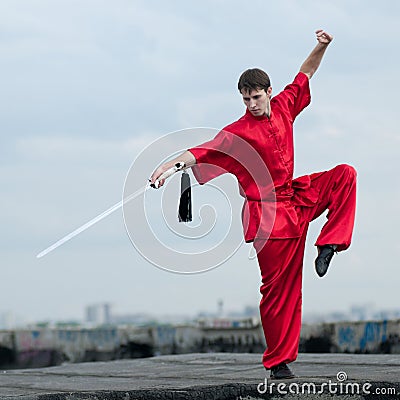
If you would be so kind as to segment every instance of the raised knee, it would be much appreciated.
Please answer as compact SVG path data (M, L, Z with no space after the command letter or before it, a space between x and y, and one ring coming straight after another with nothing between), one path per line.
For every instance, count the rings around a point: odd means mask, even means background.
M338 173L342 174L346 176L350 179L355 180L357 176L357 172L354 167L351 166L347 164L339 164L341 165L337 165L335 168L338 172Z

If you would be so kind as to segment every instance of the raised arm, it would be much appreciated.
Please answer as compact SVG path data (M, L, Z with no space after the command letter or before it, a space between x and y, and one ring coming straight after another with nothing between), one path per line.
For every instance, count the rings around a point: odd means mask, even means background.
M333 40L333 36L323 30L317 30L316 33L318 42L316 46L301 66L300 71L307 75L309 79L314 75L320 64L324 54L329 44Z

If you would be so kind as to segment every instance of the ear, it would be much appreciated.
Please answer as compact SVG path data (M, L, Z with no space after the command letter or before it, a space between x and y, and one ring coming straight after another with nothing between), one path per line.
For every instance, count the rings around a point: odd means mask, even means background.
M271 86L267 89L267 93L266 91L268 97L271 97L272 91L272 87Z

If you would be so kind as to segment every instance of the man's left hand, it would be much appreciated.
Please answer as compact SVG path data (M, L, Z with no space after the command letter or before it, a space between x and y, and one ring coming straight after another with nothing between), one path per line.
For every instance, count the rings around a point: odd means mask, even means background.
M333 40L333 36L321 29L320 29L316 31L316 33L318 42L322 44L328 44Z

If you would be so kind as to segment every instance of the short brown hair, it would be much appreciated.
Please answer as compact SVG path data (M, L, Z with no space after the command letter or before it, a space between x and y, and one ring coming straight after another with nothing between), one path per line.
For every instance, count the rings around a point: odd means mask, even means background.
M239 79L238 84L238 89L240 93L244 88L246 92L250 92L253 90L259 90L264 89L267 93L267 90L270 86L270 79L266 72L262 70L257 68L248 69L242 73Z

